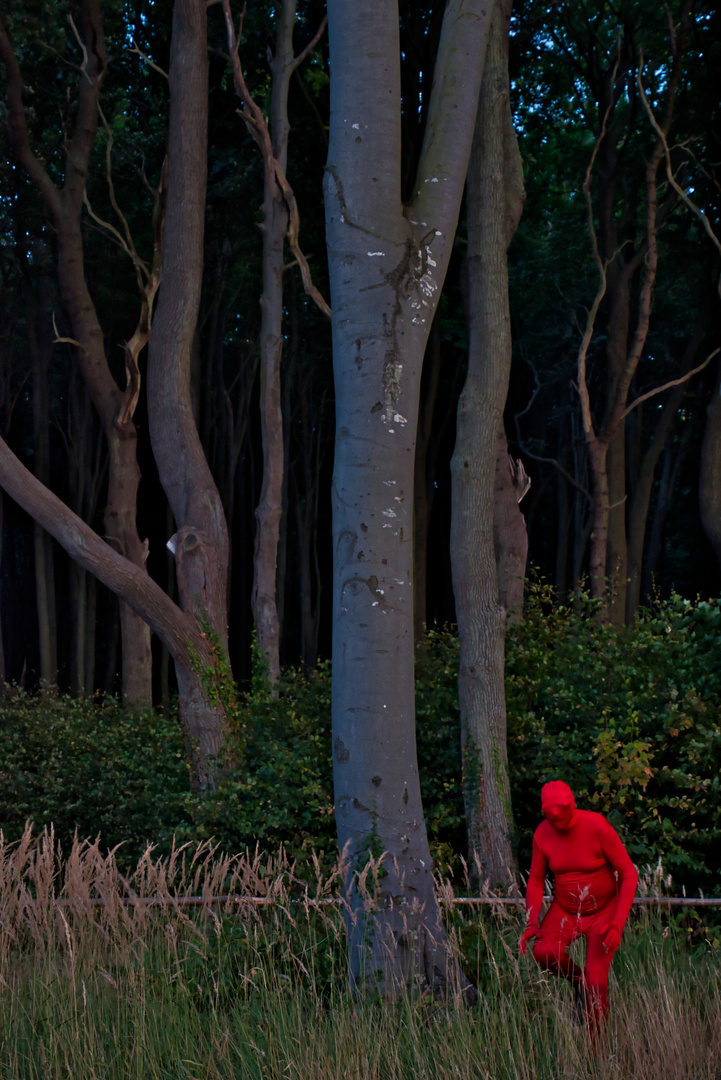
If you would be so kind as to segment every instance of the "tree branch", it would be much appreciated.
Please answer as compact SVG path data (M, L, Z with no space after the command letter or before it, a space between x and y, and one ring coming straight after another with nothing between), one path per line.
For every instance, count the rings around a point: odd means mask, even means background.
M695 204L677 181L672 168L670 151L665 133L655 118L653 111L648 101L639 77L639 89L641 98L651 124L656 132L664 153L667 177L670 184L685 204L698 217L712 242L721 254L721 241L716 235L707 216L702 209ZM719 284L719 291L721 295L721 278Z
M308 263L299 246L298 239L300 221L296 198L279 161L274 154L268 123L262 111L253 99L244 77L239 57L239 47L246 4L241 14L238 34L236 34L230 6L230 0L221 0L222 4L235 87L244 107L239 112L262 153L265 176L277 184L288 210L289 220L287 235L288 243L300 269L305 293L312 299L327 318L331 320L331 309L314 284ZM325 28L328 18L324 19L312 43L316 43ZM309 46L301 56L311 50Z
M415 218L427 222L446 235L453 235L457 220L447 220L445 206L456 206L456 200L448 198L448 185L463 184L466 175L492 18L498 0L448 0L443 18L427 121L416 179L416 193L410 204Z
M328 23L327 15L325 15L322 20L316 33L308 44L299 55L294 58L291 65L291 72L295 71L306 58L314 49L322 37Z
M203 658L208 653L199 628L192 617L181 611L145 571L117 552L26 468L12 452L4 441L0 439L0 486L47 531L53 536L75 562L91 573L123 600L152 628L174 657L186 666L191 660L191 647Z
M701 364L686 373L677 379L671 380L662 385L651 390L635 399L626 409L621 416L621 421L634 409L643 402L675 386L681 385L693 376L703 370L721 350L721 347L714 350Z

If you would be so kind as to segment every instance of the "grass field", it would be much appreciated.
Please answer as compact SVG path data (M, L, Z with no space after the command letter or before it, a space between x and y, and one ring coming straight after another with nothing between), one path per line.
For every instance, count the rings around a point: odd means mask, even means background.
M356 1080L408 1078L647 1078L721 1078L721 988L718 958L703 942L690 948L684 932L651 915L630 925L613 971L612 1016L601 1052L590 1052L585 1031L574 1024L569 992L516 955L520 914L449 910L449 927L480 994L477 1007L410 998L391 1006L372 1000L353 1002L346 985L342 912L329 901L338 891L338 875L323 875L319 867L294 868L283 858L222 858L206 846L157 863L149 849L130 879L122 878L112 856L104 858L94 845L76 845L62 860L49 836L33 839L28 832L20 845L0 847L0 1078L14 1078L194 1078L326 1078ZM266 897L268 904L211 905L212 898L225 894ZM183 907L173 898L191 894L204 898L196 907Z

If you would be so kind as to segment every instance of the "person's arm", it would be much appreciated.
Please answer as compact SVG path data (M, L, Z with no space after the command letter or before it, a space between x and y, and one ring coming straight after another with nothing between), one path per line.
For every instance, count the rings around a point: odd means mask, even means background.
M527 885L526 898L526 912L527 924L519 943L519 953L525 954L528 942L538 935L539 931L538 923L543 899L546 873L548 866L547 858L538 842L536 834L534 834L531 867Z
M638 878L638 874L620 838L611 824L606 821L602 843L603 853L608 863L618 875L618 895L616 915L612 925L604 936L604 944L609 951L614 951L619 947L622 935L635 895Z

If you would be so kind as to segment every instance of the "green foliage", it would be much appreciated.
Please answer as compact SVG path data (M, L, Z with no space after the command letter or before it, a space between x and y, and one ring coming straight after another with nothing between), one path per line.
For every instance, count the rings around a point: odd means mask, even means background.
M619 634L597 622L594 603L581 593L568 604L555 605L546 586L531 586L526 619L508 635L506 675L509 767L521 869L529 865L531 835L538 821L538 790L547 779L562 778L572 786L580 805L607 813L639 866L662 861L676 888L715 890L719 868L721 732L721 605L716 601L691 603L676 596L644 612L635 625ZM322 663L309 672L285 671L276 697L272 697L259 669L250 692L229 702L243 744L216 792L203 796L191 794L177 718L125 711L109 698L100 705L44 693L34 697L10 689L0 705L0 823L7 837L18 835L28 817L38 826L51 823L66 846L76 827L82 837L102 834L106 847L124 841L121 858L133 859L149 839L168 851L174 833L179 840L212 838L226 850L285 848L293 858L314 851L331 860L336 849L331 760L330 664ZM432 852L442 874L456 869L465 845L457 689L458 641L453 630L432 629L417 649L417 738L424 807Z
M151 710L124 710L110 697L100 704L84 699L74 699L48 690L32 697L19 689L6 688L0 706L0 825L6 838L18 838L27 819L39 828L51 824L66 851L76 830L82 838L102 835L103 845L109 848L123 842L118 857L123 864L134 863L149 842L158 842L171 835L183 817L182 803L188 789L189 771L184 758L183 741L177 719Z
M283 674L277 698L271 697L266 682L256 677L250 694L241 700L241 709L247 742L244 759L239 767L231 767L215 792L205 796L189 796L186 803L192 823L186 838L214 837L225 849L234 850L258 843L264 850L273 850L284 843L293 854L311 850L328 851L335 848L335 829L333 816L330 702L330 667L324 662L307 676L292 670Z
M634 626L618 634L596 622L593 603L579 594L570 605L553 606L547 589L540 587L532 591L526 620L509 635L506 672L510 768L516 821L527 840L537 815L539 785L551 778L565 779L574 790L580 805L607 813L637 863L653 863L660 855L679 886L713 888L717 877L721 810L718 773L721 762L721 730L718 723L721 700L721 608L718 601L692 603L677 596L644 611ZM521 862L527 862L527 842Z

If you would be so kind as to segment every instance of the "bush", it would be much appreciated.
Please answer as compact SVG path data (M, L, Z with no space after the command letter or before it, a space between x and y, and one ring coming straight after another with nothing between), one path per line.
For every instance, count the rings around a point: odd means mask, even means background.
M721 764L721 608L718 601L692 603L677 596L643 611L635 625L619 633L597 624L593 603L584 595L575 596L571 605L553 605L545 588L532 592L525 621L508 636L506 676L510 769L516 818L521 838L521 864L527 865L532 824L538 817L538 787L549 778L565 779L581 805L607 813L637 864L655 863L660 856L680 887L714 889L721 864L719 849L721 806L718 771Z
M183 743L177 718L150 710L123 710L113 698L98 702L68 697L47 690L32 696L19 689L7 687L0 703L0 825L7 839L21 835L25 821L30 819L38 830L52 823L65 851L69 848L75 830L82 838L100 835L108 849L122 842L119 861L133 865L149 842L162 842L188 818L184 805L189 783L189 771L184 759Z
M593 602L580 593L569 604L555 605L547 587L531 587L526 618L508 634L506 672L509 761L520 868L530 865L530 838L539 818L539 788L548 778L566 779L580 804L609 815L637 864L655 863L660 857L680 888L714 890L720 865L721 797L719 774L721 763L721 607L717 601L691 603L676 596L643 612L635 625L619 634L597 623ZM122 860L133 861L149 840L168 852L172 840L213 838L227 851L286 848L291 857L317 851L332 861L336 845L333 813L329 663L322 663L309 673L285 671L277 699L261 684L239 700L238 712L246 743L241 761L211 796L191 796L177 716L123 710L115 701L81 702L46 691L34 697L9 689L0 705L0 824L7 837L19 835L27 818L38 827L52 823L66 848L76 827L81 837L101 835L107 848L123 841ZM453 630L432 629L417 650L417 738L424 808L432 852L443 870L451 869L465 848L457 690L458 640Z

